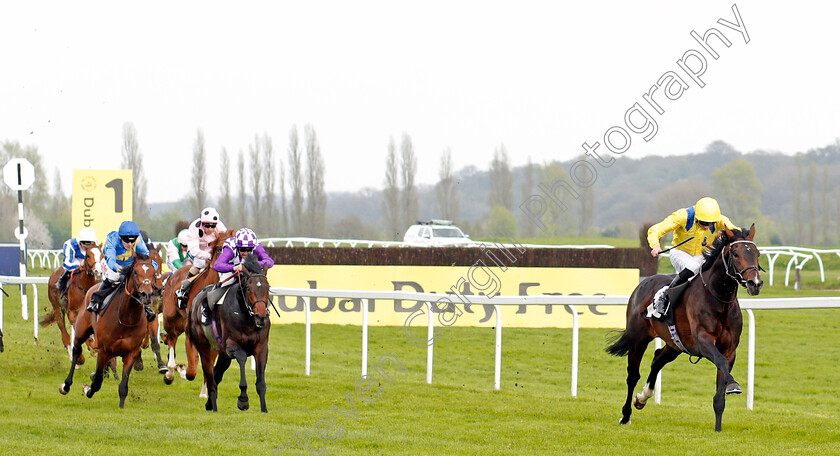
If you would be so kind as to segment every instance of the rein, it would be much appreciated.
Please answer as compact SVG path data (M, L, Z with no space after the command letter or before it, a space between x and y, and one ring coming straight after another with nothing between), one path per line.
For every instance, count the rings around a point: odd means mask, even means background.
M728 244L726 252L721 254L723 264L726 276L727 276L736 282L736 287L734 295L732 299L728 301L724 301L714 293L704 277L702 272L699 274L704 287L710 295L723 304L733 304L737 299L737 289L738 285L746 287L747 280L743 278L743 273L750 270L763 270L760 266L754 265L747 266L739 271L732 265L729 264L732 262L731 245L741 243L751 244L757 248L756 244L752 241L746 240L737 240ZM735 272L734 276L730 271L730 267Z
M151 279L144 279L138 286L137 275L132 268L131 280L135 290L139 290L139 287L143 285L151 285L154 292L155 288ZM141 316L137 323L130 325L121 321L121 311L123 302L120 302L117 311L118 323L123 326L130 328L138 326L145 317ZM143 300L138 298L133 294L128 292L127 285L124 289L126 294L130 299L135 301L142 306L147 305Z
M237 272L236 274L239 285L239 292L242 297L243 301L247 304L243 307L245 307L250 317L256 321L256 316L253 310L253 308L256 304L261 302L266 304L266 309L268 309L268 302L265 300L258 300L252 303L249 300L245 292L246 287L242 281L242 277L241 273ZM247 277L252 277L261 278L265 279L266 283L268 282L266 276L262 274L251 274Z

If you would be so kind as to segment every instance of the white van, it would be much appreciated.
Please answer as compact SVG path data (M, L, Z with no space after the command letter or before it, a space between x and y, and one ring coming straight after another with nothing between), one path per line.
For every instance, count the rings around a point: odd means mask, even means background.
M408 229L404 237L404 242L417 245L430 246L472 246L477 245L472 240L450 221L446 220L432 220L425 222L419 221Z

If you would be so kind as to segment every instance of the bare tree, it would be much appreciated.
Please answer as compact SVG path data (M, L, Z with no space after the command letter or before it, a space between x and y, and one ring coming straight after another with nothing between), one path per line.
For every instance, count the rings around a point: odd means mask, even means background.
M289 231L286 197L286 189L285 180L286 172L284 163L282 159L279 159L279 171L280 203L281 231L280 235L288 235Z
M817 221L816 216L816 201L815 192L816 170L815 162L811 162L808 171L808 191L807 195L808 199L808 222L809 226L808 237L808 244L812 246L816 244L816 225Z
M489 173L490 186L489 203L491 208L495 206L501 206L511 211L513 205L512 184L512 173L510 167L510 162L505 145L501 144L494 152L494 156Z
M251 191L253 199L253 216L254 222L251 224L255 224L263 218L263 197L262 193L263 185L263 167L261 149L261 143L259 137L255 135L255 141L253 145L249 146L249 169L251 180Z
M276 215L275 186L275 164L272 140L266 132L262 137L263 143L263 162L265 170L264 180L266 192L265 199L265 209L264 211L265 217L260 217L262 226L260 228L265 235L270 237L276 235Z
M527 164L524 170L524 177L522 183L522 201L534 194L534 165L529 155ZM536 233L535 229L535 225L531 220L526 217L522 217L520 224L520 232L523 237L527 238L534 237Z
M821 241L822 245L827 246L831 244L830 225L829 189L828 184L828 166L824 166L823 169L821 199L821 221L822 237Z
M388 147L388 153L386 161L385 188L383 194L382 208L385 215L388 239L392 240L396 240L400 230L399 191L399 168L394 139L390 137Z
M439 213L442 218L450 220L456 220L458 213L458 203L459 199L457 193L456 181L453 175L453 168L451 151L448 147L443 153L441 157L441 163L439 173L439 181L436 187L436 194Z
M304 201L302 157L299 145L297 127L293 126L290 131L289 136L288 163L289 161L289 177L292 195L291 206L291 214L290 221L293 234L298 235L304 232L303 221L303 205Z
M143 222L149 219L149 214L146 200L147 184L143 169L142 159L142 155L139 149L139 145L136 128L130 121L123 124L123 135L122 162L121 166L125 169L132 169L132 175L133 218L137 221Z
M243 151L240 149L238 156L237 168L239 179L239 198L238 211L239 225L243 226L247 225L247 200L244 155Z
M227 219L232 216L232 201L230 189L230 159L227 151L224 147L221 152L220 166L221 168L221 192L218 209L222 217Z
M418 218L418 199L417 192L414 181L417 169L417 162L411 138L407 133L403 133L401 145L401 181L402 185L401 200L403 214L401 230L406 229L414 223Z
M306 174L307 178L306 186L307 196L306 201L307 205L306 210L308 230L311 236L324 236L326 231L326 194L324 188L325 183L324 178L325 169L318 142L315 130L310 124L305 127L306 145L306 155L307 167Z
M203 132L199 129L193 145L192 189L192 194L191 198L193 213L198 215L206 205L207 198L206 191L206 171L205 148L205 141Z

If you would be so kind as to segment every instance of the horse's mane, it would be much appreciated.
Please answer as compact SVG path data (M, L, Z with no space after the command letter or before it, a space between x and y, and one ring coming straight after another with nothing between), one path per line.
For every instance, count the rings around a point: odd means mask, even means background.
M255 274L259 274L261 271L261 267L259 261L256 256L253 252L247 256L243 262L244 266L250 273Z
M702 271L706 271L713 265L715 261L720 255L724 247L734 241L740 239L745 239L749 234L749 230L745 229L736 229L738 228L730 230L734 235L730 239L726 234L725 230L722 231L720 236L716 238L712 245L710 250L705 252L704 253L705 260L702 267Z

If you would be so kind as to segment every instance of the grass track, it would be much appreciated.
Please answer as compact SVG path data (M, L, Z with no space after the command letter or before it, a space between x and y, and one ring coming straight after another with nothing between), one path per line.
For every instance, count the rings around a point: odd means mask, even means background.
M493 391L493 331L487 328L445 328L435 347L434 385L425 384L425 350L408 343L400 328L374 327L370 328L370 364L384 353L393 353L406 367L405 373L393 373L394 385L383 383L384 393L373 403L363 403L354 394L358 420L332 413L345 431L337 440L326 445L314 436L315 422L334 406L346 408L345 391L352 391L360 372L360 327L316 324L313 328L312 376L303 376L304 340L303 325L274 325L267 375L269 414L259 414L253 373L248 369L251 410L242 413L235 408L238 372L232 367L220 386L219 413L206 413L197 394L201 383L180 380L167 387L152 366L151 351L143 352L148 370L132 373L125 410L118 410L117 382L108 378L93 400L83 397L81 389L93 367L92 359L78 372L70 395L61 397L57 390L70 367L56 327L42 328L39 346L32 344L32 322L21 320L18 292L9 286L11 297L5 300L5 353L0 354L0 454L271 454L275 447L309 431L311 444L326 455L530 454L840 454L840 396L838 392L840 310L757 311L757 360L755 410L746 411L745 396L729 396L721 434L713 433L714 417L711 403L715 372L707 360L692 366L683 355L664 370L663 402L633 413L632 426L617 425L624 396L626 358L613 358L602 352L609 330L582 329L578 398L570 398L570 330L540 329L504 329L502 391ZM746 387L746 329L734 376ZM642 375L646 377L652 346L643 362Z

